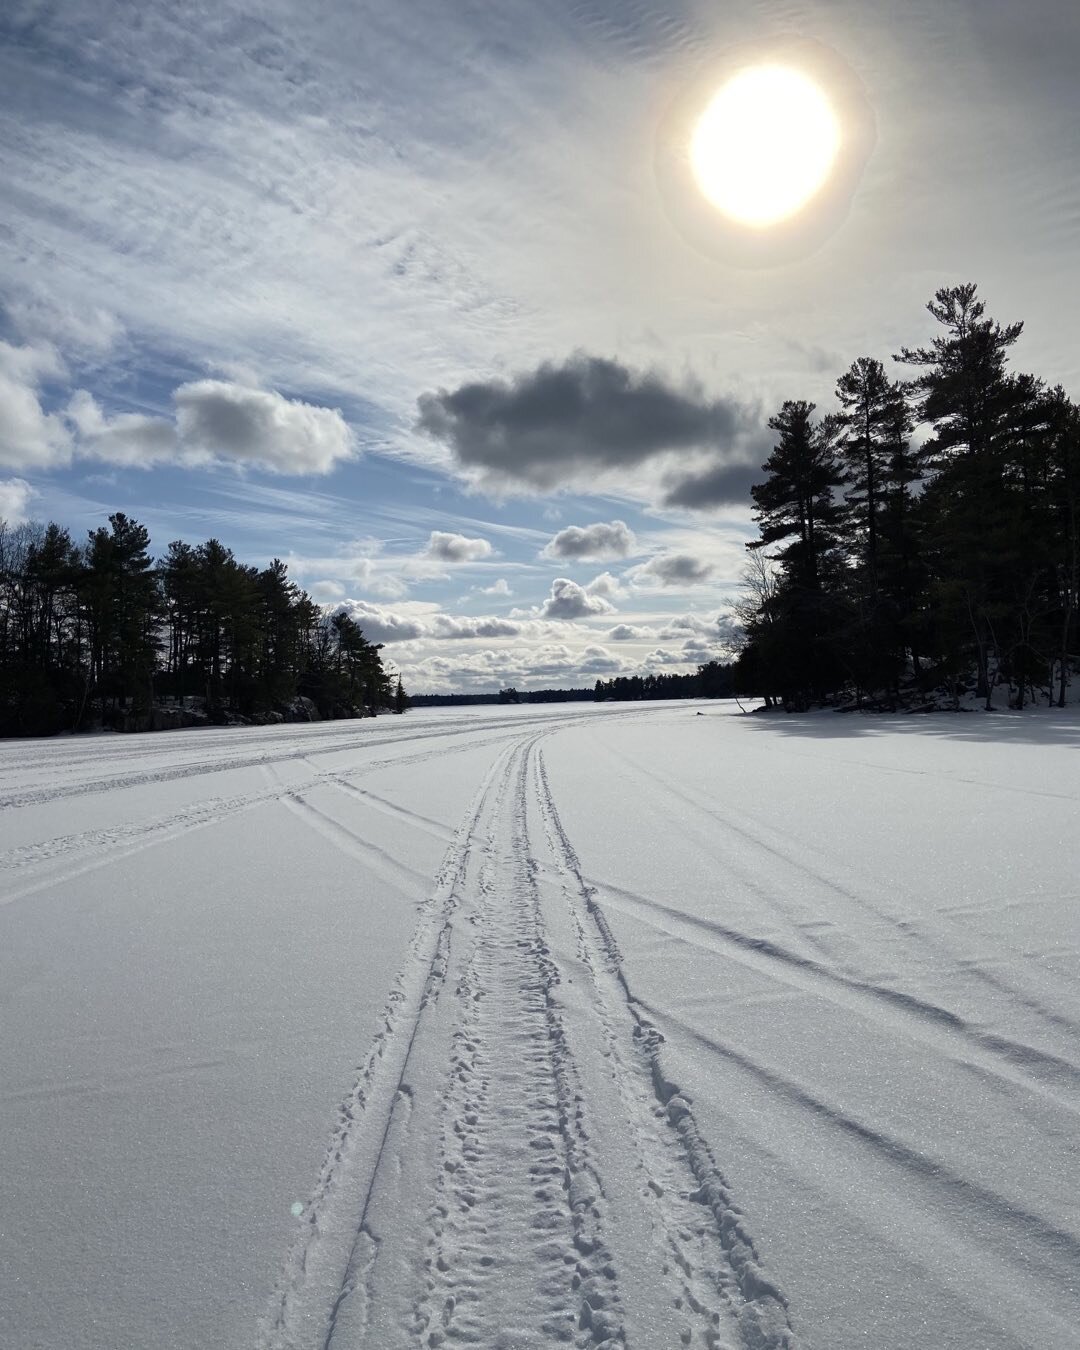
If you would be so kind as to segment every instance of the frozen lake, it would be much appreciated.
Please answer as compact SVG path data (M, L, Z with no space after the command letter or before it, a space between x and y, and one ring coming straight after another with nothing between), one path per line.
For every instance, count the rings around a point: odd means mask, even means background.
M1077 714L743 717L733 705L673 703L445 708L372 721L3 743L0 756L0 1345L48 1350L469 1346L727 1347L731 1350L1068 1350L1080 1325L1080 725Z

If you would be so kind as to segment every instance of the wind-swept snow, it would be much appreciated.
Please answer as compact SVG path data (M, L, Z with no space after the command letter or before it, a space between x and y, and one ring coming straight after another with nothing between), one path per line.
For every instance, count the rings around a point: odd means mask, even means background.
M1074 717L741 718L725 705L667 704L448 709L371 722L11 744L0 747L0 1343L23 1347L206 1347L623 1346L830 1350L1073 1346L1080 1319L1080 992L1076 898L1080 725Z

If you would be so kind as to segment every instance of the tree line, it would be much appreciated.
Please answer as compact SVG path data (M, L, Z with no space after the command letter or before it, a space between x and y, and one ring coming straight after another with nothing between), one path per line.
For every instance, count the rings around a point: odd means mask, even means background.
M734 666L713 660L698 666L697 671L683 674L667 673L625 676L618 676L606 681L597 679L592 693L596 701L631 701L673 699L728 698L734 694Z
M1010 351L1023 330L1021 322L1002 324L988 317L974 283L939 289L927 307L940 329L928 346L903 348L893 359L908 370L895 380L875 357L859 357L836 383L837 412L818 418L813 402L786 401L769 423L777 442L752 493L760 536L751 542L746 597L738 609L745 636L736 671L738 688L793 709L843 697L893 707L945 691L953 702L972 692L990 708L996 687L1006 689L1013 708L1038 699L1063 706L1080 657L1077 630L1080 584L1080 412L1061 387L1009 368Z
M0 525L0 735L39 735L105 724L131 730L178 724L176 710L188 709L185 721L354 716L379 707L405 706L405 694L384 669L379 650L345 612L329 615L289 578L285 564L276 558L264 569L244 564L216 539L195 545L175 540L155 562L146 527L118 512L79 544L58 524Z

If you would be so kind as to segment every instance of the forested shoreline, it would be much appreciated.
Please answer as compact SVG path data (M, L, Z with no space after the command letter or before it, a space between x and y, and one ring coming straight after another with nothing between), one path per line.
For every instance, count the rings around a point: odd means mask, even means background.
M158 561L151 558L147 528L118 512L80 545L57 523L0 526L0 736L39 735L104 726L122 730L148 730L206 722L307 720L365 715L380 708L403 707L406 699L383 667L379 649L344 612L328 614L288 577L286 565L276 558L264 569L244 564L216 539L195 545L176 540Z
M594 696L597 701L645 701L732 697L734 692L734 669L732 665L713 660L698 666L697 671L685 673L665 673L614 677L607 681L597 680L594 687Z
M961 706L964 699L1021 708L1036 701L1064 707L1080 663L1080 410L1062 388L1010 368L1009 358L1023 325L990 319L973 283L939 289L927 307L940 329L927 347L904 347L894 357L911 375L893 380L878 357L859 357L836 383L838 411L819 417L814 403L788 399L768 423L777 440L751 493L760 536L751 541L744 599L735 607L742 635L734 665L712 661L687 674L643 673L596 681L594 689L534 691L529 701L753 696L792 710L828 703L877 708ZM346 612L329 613L292 581L280 559L261 568L244 564L216 539L194 545L177 540L155 561L145 526L118 512L80 544L58 524L0 525L0 735L38 735L103 726L132 731L208 722L355 716L408 703L372 644Z
M965 696L994 707L994 691L1013 708L1039 701L1063 706L1080 661L1077 621L1080 584L1080 411L1061 387L1009 368L1009 352L1023 329L1020 322L1003 325L989 318L973 283L940 289L926 307L942 329L928 347L904 348L893 358L913 371L906 380L892 380L875 357L858 358L836 384L839 412L816 419L814 403L787 400L769 424L778 437L761 482L751 488L760 535L752 543L746 596L738 611L746 639L737 664L737 688L791 709L842 699L877 707L933 705L936 698L958 707Z

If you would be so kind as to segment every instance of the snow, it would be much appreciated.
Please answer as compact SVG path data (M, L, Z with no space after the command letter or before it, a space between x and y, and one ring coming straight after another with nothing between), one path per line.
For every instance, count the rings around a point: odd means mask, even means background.
M1080 923L1077 904L1080 721L1074 713L744 716L726 703L448 708L371 721L3 744L0 755L0 1344L61 1350L125 1347L586 1346L967 1350L1075 1347L1080 1316Z

